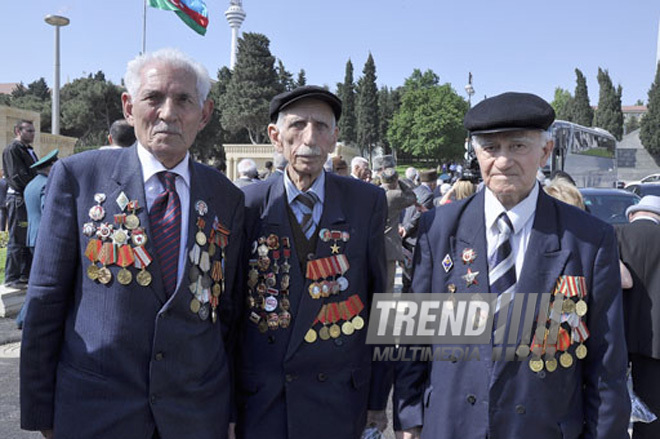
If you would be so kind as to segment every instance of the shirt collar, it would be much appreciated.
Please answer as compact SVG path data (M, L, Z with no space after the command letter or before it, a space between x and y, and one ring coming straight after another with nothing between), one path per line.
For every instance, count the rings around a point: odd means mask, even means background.
M171 169L166 168L162 163L155 158L151 152L150 152L138 142L137 150L139 162L140 161L143 173L143 183L145 183L152 177L158 173L163 171L167 171L175 173L182 178L186 185L190 188L190 170L188 165L190 157L188 151L182 161Z
M489 188L485 187L485 219L487 229L491 229L502 212L506 212L513 226L513 234L516 234L522 230L527 222L533 217L536 207L539 194L539 185L537 182L528 196L508 211L504 207L495 196Z
M284 171L284 183L285 189L287 196L287 201L289 205L295 200L298 195L302 193L295 185L288 176L288 172ZM322 170L321 174L316 179L308 191L311 191L315 193L319 199L320 203L323 204L324 202L325 171L326 170Z
M638 215L630 222L634 222L640 220L647 220L651 221L656 224L660 224L660 222L655 218L650 216L642 215Z

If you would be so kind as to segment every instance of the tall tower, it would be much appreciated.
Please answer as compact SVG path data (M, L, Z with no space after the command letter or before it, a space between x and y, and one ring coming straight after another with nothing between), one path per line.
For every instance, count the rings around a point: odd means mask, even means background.
M238 32L246 16L246 14L242 7L242 0L231 0L229 8L225 11L225 15L228 21L232 31L230 63L229 69L233 70L236 62Z

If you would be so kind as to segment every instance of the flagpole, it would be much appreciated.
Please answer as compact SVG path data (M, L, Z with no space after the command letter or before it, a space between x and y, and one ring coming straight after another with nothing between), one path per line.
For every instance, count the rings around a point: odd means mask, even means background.
M144 0L143 11L143 26L142 45L142 49L141 54L144 54L146 51L146 24L147 4L147 0Z

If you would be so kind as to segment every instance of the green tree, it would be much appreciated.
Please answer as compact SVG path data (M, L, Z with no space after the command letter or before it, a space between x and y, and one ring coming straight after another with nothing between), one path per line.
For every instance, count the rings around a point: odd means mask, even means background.
M387 137L387 133L392 120L400 104L400 100L399 91L396 89L391 89L386 86L384 86L379 89L378 95L379 123L378 143L384 150L388 154L393 153L391 145Z
M342 116L339 123L340 132L339 139L346 144L353 144L357 141L356 123L356 97L355 86L353 76L353 66L350 58L346 63L344 83L337 83L338 95L342 102Z
M574 98L570 107L569 113L572 117L572 121L578 124L589 127L592 126L594 113L589 100L586 79L580 70L576 68L575 70L576 76L576 82L577 82L574 94Z
M284 91L289 91L295 89L296 83L294 82L292 73L286 70L282 61L278 58L278 63L276 69L278 78L280 85Z
M269 104L273 97L284 90L278 79L278 75L274 66L275 58L271 53L269 47L270 41L265 35L256 33L244 33L238 41L237 60L225 93L219 100L222 107L221 123L224 128L235 134L246 129L250 140L254 144L266 142L266 128L269 122L268 114Z
M42 76L41 78L29 84L28 83L27 93L34 96L43 101L50 100L50 90L44 78Z
M640 124L639 120L637 116L631 116L624 124L624 131L626 134L636 130L640 128Z
M106 80L102 71L98 71L95 75L89 74L87 78L79 78L61 88L61 122L62 134L78 138L78 147L105 145L110 125L116 120L123 117L121 102L122 88Z
M51 128L51 116L52 112L50 91L44 78L32 82L26 87L21 83L17 85L10 95L6 95L5 104L11 106L40 113L41 129L42 132L48 132Z
M357 93L357 104L356 108L357 122L357 139L360 149L366 148L370 159L371 159L373 148L378 144L379 124L378 93L376 82L376 69L374 60L370 52L368 58L363 69L363 75L358 82Z
M635 104L633 105L639 106L643 106L645 105L643 100L639 99L635 102Z
M608 71L599 68L597 77L599 84L599 100L598 107L595 113L594 126L602 128L614 135L616 139L621 140L623 132L623 115L621 109L621 98L622 90L620 85L617 90L613 85L610 77Z
M641 120L640 135L640 139L643 145L650 153L655 155L660 154L660 64L658 64L655 79L648 93L648 97L647 112Z
M440 86L438 77L431 69L423 73L417 68L406 81L401 94L401 105L395 114L388 130L388 138L393 148L400 149L419 158L437 158L456 159L461 158L464 152L464 140L467 134L463 126L463 118L468 109L468 102L457 94L448 83Z
M573 98L569 91L561 88L557 87L554 94L554 99L551 104L556 114L556 119L561 120L572 121L572 116L570 113Z
M305 86L307 83L306 77L306 73L304 69L301 69L298 74L296 82L296 87L298 87Z

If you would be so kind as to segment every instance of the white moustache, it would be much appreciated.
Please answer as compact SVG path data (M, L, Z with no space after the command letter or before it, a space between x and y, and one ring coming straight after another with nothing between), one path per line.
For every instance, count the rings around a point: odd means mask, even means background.
M305 145L301 145L296 151L296 155L299 156L320 156L321 154L321 149L318 147L312 147Z
M154 127L153 132L155 134L165 133L168 134L181 134L180 130L176 127L167 125L168 124L161 123Z

